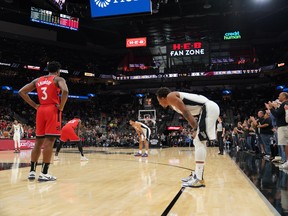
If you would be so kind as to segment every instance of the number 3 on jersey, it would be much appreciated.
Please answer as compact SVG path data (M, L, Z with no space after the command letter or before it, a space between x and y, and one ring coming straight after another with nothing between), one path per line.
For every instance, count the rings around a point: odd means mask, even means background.
M48 96L46 91L47 89L47 87L43 87L41 88L43 96L41 98L42 100L46 100Z

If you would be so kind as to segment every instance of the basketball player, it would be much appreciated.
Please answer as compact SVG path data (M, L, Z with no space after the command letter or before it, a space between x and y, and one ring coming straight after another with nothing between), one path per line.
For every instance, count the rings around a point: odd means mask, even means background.
M14 120L14 122L10 131L9 132L9 133L13 132L14 148L14 153L20 153L20 140L23 136L23 132L24 132L22 125L16 120Z
M133 156L140 157L148 157L149 145L149 141L151 133L151 129L146 125L143 123L136 121L130 120L129 122L132 127L136 130L139 140L139 151ZM144 142L145 148L145 152L146 153L142 154L143 143Z
M60 137L61 129L61 122L62 112L68 98L68 88L65 79L60 77L60 63L55 61L48 63L48 67L49 74L35 79L31 83L27 84L19 90L19 95L31 106L37 110L36 117L36 142L31 154L31 168L27 179L33 180L35 179L37 163L41 153L41 149L43 146L43 158L42 169L38 179L38 181L55 181L57 178L49 174L48 175L48 171L52 154L53 145L57 137ZM28 93L36 89L37 90L39 102L41 104L37 104L29 97ZM61 102L59 96L61 90Z
M84 156L83 151L82 145L81 141L79 137L80 132L81 122L80 118L75 117L75 118L67 122L65 126L62 129L61 135L60 138L60 142L56 149L54 160L59 160L58 153L60 152L61 148L65 142L66 143L69 139L70 142L77 142L79 151L81 153L81 157L80 160L83 161L87 161L88 159ZM77 135L76 133L77 130Z
M216 140L216 133L215 131L217 118L219 117L220 111L219 106L214 102L201 95L189 93L179 92L171 92L170 88L163 87L158 90L156 94L158 101L161 106L165 108L169 106L184 117L188 121L189 125L193 128L193 135L194 139L193 141L195 148L195 157L196 167L195 172L192 172L190 176L186 178L182 179L183 183L182 187L205 187L205 183L203 179L203 175L205 162L206 158L206 142L210 140ZM193 116L197 116L195 115L199 115L198 123Z

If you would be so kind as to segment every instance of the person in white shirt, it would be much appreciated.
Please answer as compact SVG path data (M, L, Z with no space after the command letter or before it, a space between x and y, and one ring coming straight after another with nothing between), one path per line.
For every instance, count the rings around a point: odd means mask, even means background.
M10 133L13 132L14 148L15 149L14 153L20 153L20 140L23 136L23 131L24 133L22 125L16 120L14 120L14 122L10 131Z

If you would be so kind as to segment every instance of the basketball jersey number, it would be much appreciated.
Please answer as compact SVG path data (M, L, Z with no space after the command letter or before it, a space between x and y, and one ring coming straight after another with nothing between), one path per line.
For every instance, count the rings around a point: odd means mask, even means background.
M42 100L46 100L48 96L46 91L47 89L47 87L43 87L41 88L43 96L41 98Z

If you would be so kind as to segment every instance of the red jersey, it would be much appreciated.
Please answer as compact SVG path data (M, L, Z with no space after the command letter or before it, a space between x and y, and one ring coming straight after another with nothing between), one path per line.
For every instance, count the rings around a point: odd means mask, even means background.
M60 88L59 87L55 85L54 81L55 75L50 75L52 76L47 75L49 76L44 76L40 77L36 83L36 87L38 95L39 102L41 105L50 104L60 104L60 100L59 96L60 92Z
M79 118L75 118L67 122L65 126L68 125L70 126L74 129L76 129L79 123L80 119Z

